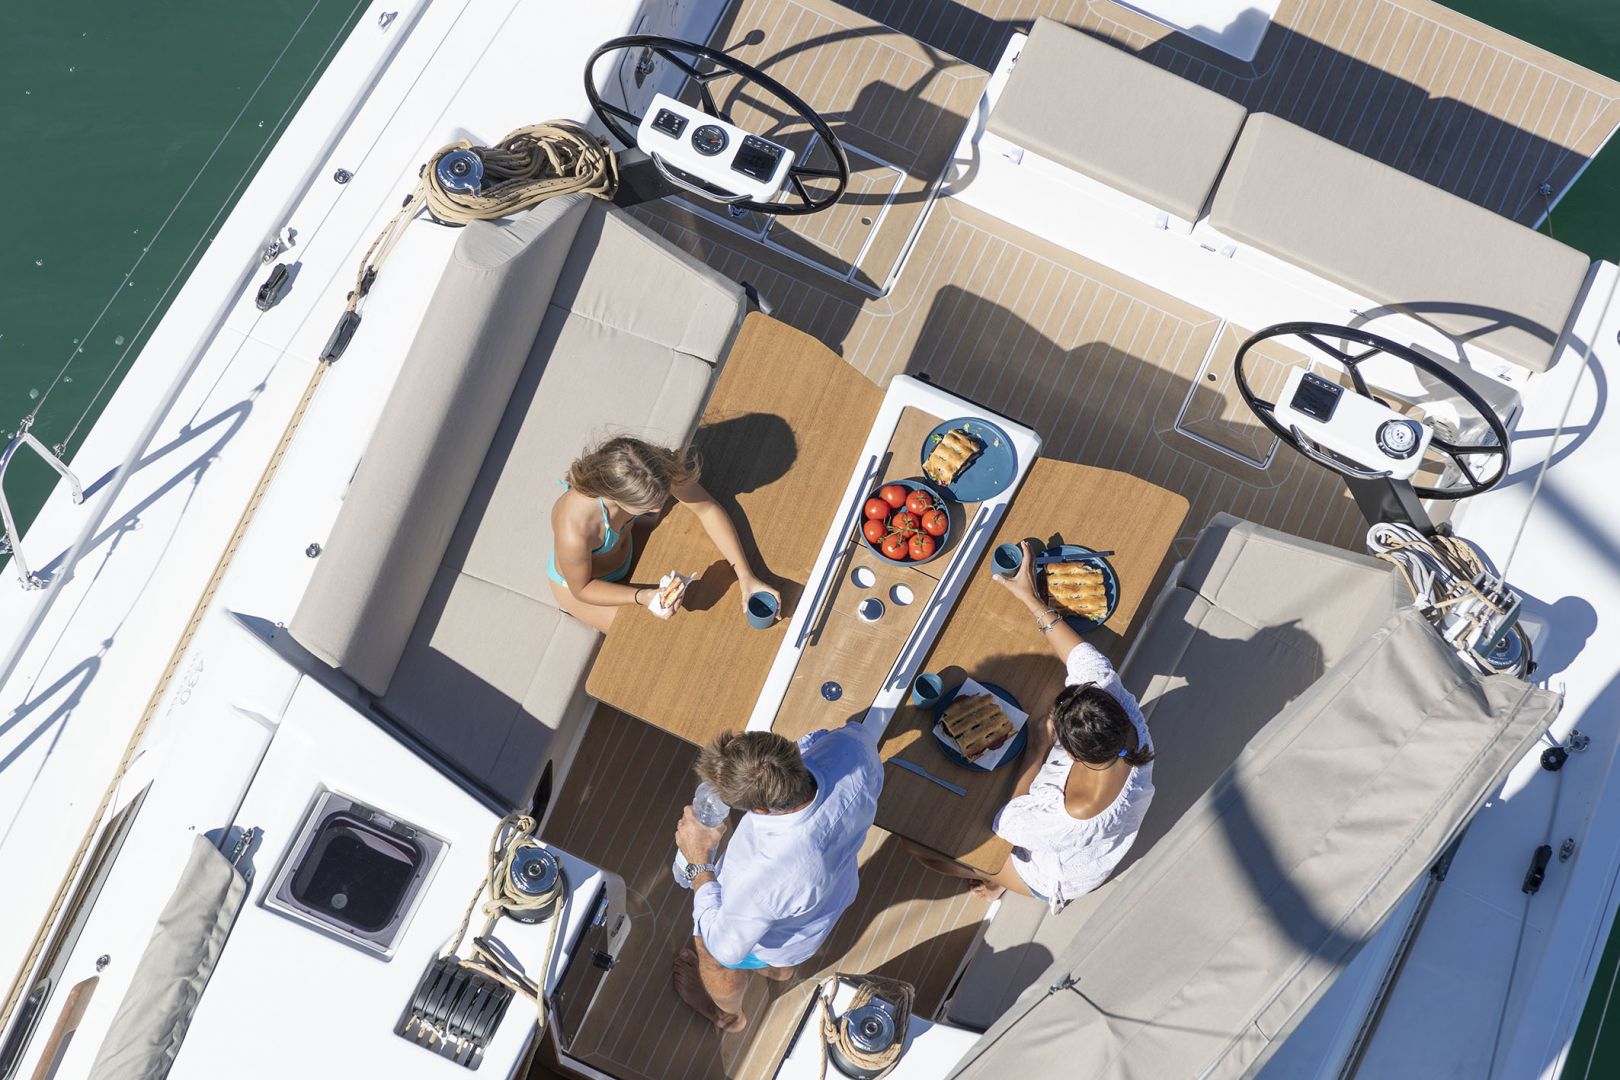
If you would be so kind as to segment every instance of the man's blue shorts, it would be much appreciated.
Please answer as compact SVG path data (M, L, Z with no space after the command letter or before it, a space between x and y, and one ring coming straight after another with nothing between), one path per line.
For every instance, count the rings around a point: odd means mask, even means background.
M750 951L738 964L725 964L721 961L721 966L735 970L755 970L767 968L773 966L761 960Z

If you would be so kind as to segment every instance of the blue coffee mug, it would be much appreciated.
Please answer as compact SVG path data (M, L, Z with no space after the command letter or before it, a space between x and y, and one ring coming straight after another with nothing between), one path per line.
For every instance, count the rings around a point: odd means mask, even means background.
M918 675L913 683L910 698L911 705L921 708L933 708L938 701L943 691L943 681L937 673L925 672Z
M1010 576L1014 574L1020 569L1023 559L1023 550L1019 544L1005 543L995 547L992 557L992 568L994 573L1003 576Z
M779 604L776 598L769 593L758 592L750 595L747 606L747 615L750 626L756 629L768 628L776 621L779 609Z

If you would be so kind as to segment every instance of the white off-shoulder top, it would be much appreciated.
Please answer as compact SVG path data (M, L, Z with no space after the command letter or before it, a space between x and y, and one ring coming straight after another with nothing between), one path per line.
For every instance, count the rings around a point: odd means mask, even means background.
M1102 884L1132 846L1153 795L1152 764L1132 768L1124 787L1110 806L1092 818L1076 819L1065 807L1065 785L1075 760L1061 745L1053 746L1027 794L1013 799L996 815L994 831L1015 846L1010 857L1022 880L1054 909ZM1136 701L1124 687L1108 660L1094 646L1081 642L1067 658L1067 685L1095 684L1112 694L1124 707L1136 727L1141 746L1151 747L1147 725Z

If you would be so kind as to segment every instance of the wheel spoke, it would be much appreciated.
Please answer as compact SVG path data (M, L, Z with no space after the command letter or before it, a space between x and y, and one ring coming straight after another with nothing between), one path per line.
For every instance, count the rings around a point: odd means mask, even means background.
M1358 358L1353 358L1347 353L1329 344L1324 340L1309 332L1301 332L1299 336L1330 356L1353 369Z
M1479 490L1484 486L1467 463L1462 455L1454 451L1447 451L1448 455L1461 472L1473 490Z
M642 118L634 115L624 109L609 102L603 101L600 106L604 110L634 126L639 128Z
M1346 360L1346 368L1351 378L1354 387L1358 394L1371 399L1377 400L1370 390L1360 372L1359 368L1354 361Z
M1505 453L1505 448L1499 445L1458 446L1431 434L1430 446L1454 457L1459 454L1496 455L1499 456Z
M835 178L839 176L839 170L834 168L815 167L795 164L790 170L790 174L802 177L821 178Z
M700 97L705 110L711 115L721 117L729 122L729 118L724 117L706 82L699 80L698 85Z
M705 81L703 75L696 66L667 49L657 47L654 51L688 76L701 84Z
M790 170L789 177L790 181L795 191L806 205L814 205L815 201L804 184L801 178L794 172Z

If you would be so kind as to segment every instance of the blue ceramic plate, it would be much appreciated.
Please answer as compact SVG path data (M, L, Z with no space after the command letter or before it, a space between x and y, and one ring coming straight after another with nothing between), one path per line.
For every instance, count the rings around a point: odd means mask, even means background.
M1106 558L1095 556L1094 549L1080 545L1064 544L1048 548L1036 558L1060 554L1063 562L1084 561L1099 568L1103 574L1107 607L1103 618L1095 621L1079 616L1068 616L1065 620L1071 628L1083 634L1105 623L1116 610L1119 600L1119 586L1116 572Z
M965 503L982 501L996 496L1011 486L1017 476L1018 464L1017 455L1009 436L995 424L976 418L961 417L940 423L924 438L919 461L926 461L947 431L961 428L984 443L984 450L959 473L953 484L937 486L956 501Z
M879 497L878 492L884 487L894 483L910 491L923 490L933 496L936 503L947 512L947 530L942 536L936 538L935 554L923 560L894 560L883 554L878 545L873 544L864 536L864 513L857 529L857 540L878 558L893 565L920 565L937 558L946 551L952 532L951 514L947 499L942 496L941 490L922 478L887 480L872 491L862 503L863 508L867 500Z
M1009 748L996 768L1003 768L1019 759L1027 739L1027 732L1031 720L1027 719L1025 723L1009 741ZM976 771L994 771L965 758L952 742L936 734L936 740L945 756L955 764ZM1013 695L995 684L980 679L976 681L985 689L1007 704L1022 710L1022 706ZM939 720L948 706L958 695L960 688L942 696L935 708L935 721Z

